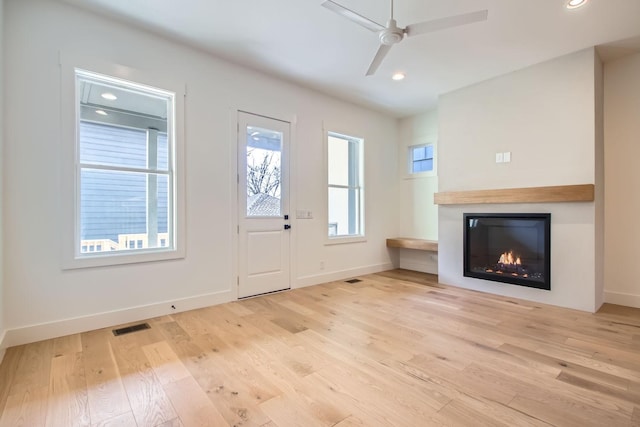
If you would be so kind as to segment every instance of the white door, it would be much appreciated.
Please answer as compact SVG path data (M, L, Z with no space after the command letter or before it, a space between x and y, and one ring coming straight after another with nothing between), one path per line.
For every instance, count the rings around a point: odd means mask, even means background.
M290 123L243 112L238 112L238 146L239 254L239 272L238 276L239 298L252 296L290 288L290 245L288 149L290 132Z

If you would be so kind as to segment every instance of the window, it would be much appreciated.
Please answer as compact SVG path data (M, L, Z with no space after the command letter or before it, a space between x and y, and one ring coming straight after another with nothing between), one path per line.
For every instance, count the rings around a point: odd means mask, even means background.
M414 174L424 172L431 172L434 168L434 149L433 144L424 144L420 145L409 146L409 168L410 174Z
M108 256L124 252L134 253L167 250L159 237L160 233L167 233L168 247L174 250L174 190L175 186L173 120L175 105L175 93L90 72L75 70L76 91L77 143L76 149L77 163L76 178L78 191L76 195L76 258ZM95 248L90 242L104 242Z
M363 216L363 139L328 132L328 157L328 234L330 238L364 236L362 220Z

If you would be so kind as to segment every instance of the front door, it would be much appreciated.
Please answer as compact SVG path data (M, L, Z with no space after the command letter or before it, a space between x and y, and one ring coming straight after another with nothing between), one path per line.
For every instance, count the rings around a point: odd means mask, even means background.
M247 297L290 288L290 245L288 149L290 132L290 123L243 112L238 112L238 147L239 253L239 272L238 276L239 298Z

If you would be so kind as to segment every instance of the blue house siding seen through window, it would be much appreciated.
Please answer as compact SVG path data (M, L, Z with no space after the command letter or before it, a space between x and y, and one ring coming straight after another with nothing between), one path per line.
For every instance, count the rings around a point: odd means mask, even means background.
M81 240L111 239L117 243L119 234L140 234L147 233L147 173L115 171L85 167L81 170L80 207ZM80 160L82 164L147 169L147 131L84 121L80 122ZM169 180L167 175L157 174L158 226L157 233L166 233L168 229L168 202ZM158 137L157 151L158 159L157 170L164 171L168 169L168 147L166 134L160 133Z

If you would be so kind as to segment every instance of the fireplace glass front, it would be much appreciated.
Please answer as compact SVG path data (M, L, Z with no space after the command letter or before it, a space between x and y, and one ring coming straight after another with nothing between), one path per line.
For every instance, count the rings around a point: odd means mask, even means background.
M542 289L550 290L550 214L464 214L464 276Z

